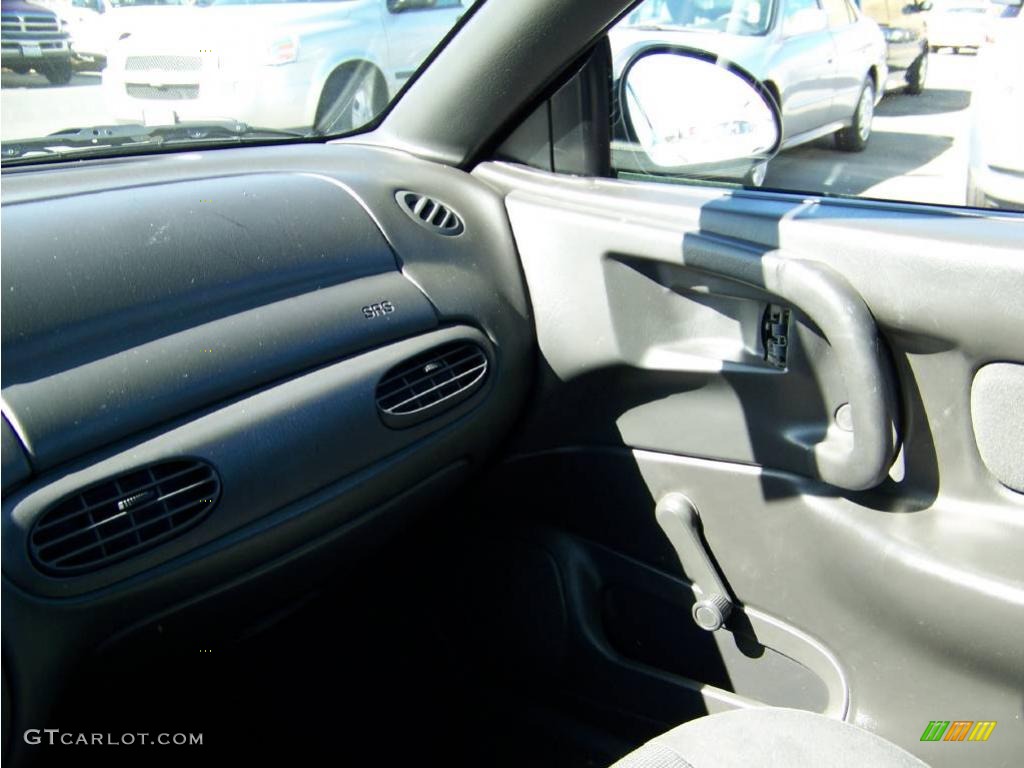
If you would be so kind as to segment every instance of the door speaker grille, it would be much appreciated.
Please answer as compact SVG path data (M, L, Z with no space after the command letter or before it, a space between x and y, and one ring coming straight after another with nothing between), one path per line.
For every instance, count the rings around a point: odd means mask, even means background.
M30 536L30 550L33 561L42 571L55 575L73 575L94 571L151 548L182 533L208 515L220 498L221 488L220 479L211 465L195 460L176 460L148 466L99 483L66 498L50 508L36 521Z
M435 349L411 359L387 372L376 389L377 407L386 425L394 427L410 426L447 410L469 397L482 386L486 378L489 365L487 356L478 345L467 342L455 342Z

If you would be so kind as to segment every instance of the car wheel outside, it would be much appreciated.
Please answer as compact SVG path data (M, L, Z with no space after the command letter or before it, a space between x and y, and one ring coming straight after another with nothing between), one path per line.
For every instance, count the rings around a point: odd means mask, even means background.
M31 68L29 66L19 65L13 65L9 68L17 74L22 75L29 73Z
M863 151L867 146L870 136L874 113L875 91L873 83L870 77L865 80L857 106L850 126L835 132L835 146L842 151L855 152Z
M41 72L51 84L60 85L64 85L70 82L73 74L73 68L70 60L63 60L46 63L42 65Z
M907 82L906 93L913 95L919 95L924 91L928 70L929 54L926 48L913 63L909 69L907 75Z
M383 80L375 68L366 62L341 68L332 74L325 85L317 108L315 128L318 134L325 135L343 133L360 127L372 121L386 106L386 96Z

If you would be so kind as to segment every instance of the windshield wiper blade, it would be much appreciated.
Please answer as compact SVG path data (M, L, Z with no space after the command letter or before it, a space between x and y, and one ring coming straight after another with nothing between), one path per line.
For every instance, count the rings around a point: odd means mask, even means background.
M46 136L20 140L4 141L2 149L3 161L21 158L31 154L69 154L81 150L105 149L127 145L138 146L198 142L236 141L264 138L307 138L310 134L297 131L256 127L234 120L186 122L164 125L146 126L141 124L111 125L66 129Z

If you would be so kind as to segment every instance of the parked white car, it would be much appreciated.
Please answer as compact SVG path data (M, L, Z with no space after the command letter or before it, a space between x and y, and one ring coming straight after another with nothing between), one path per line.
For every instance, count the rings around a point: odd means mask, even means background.
M979 53L977 84L971 100L971 126L966 201L969 206L1024 211L1024 144L1021 140L1021 127L1024 123L1024 82L1020 79L1024 68L1024 16L1018 3L1001 5L998 22L990 28L990 42Z
M201 0L194 6L163 8L159 18L150 17L150 29L134 31L113 44L103 76L103 86L109 110L117 122L155 124L228 119L266 128L310 129L326 135L353 129L372 120L408 79L464 12L461 0L215 0Z
M957 54L963 49L979 49L985 41L988 21L993 7L992 3L981 0L936 0L932 10L927 14L928 40L932 51L947 47Z
M185 0L72 0L76 4L89 3L99 12L86 15L71 30L73 51L80 61L92 62L97 70L102 70L111 49L118 40L129 35L161 31L164 17L169 11L175 13L187 4ZM51 0L51 2L66 2L69 0Z

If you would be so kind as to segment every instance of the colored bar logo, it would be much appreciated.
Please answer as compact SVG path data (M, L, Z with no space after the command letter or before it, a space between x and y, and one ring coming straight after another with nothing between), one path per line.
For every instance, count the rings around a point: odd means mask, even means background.
M919 741L987 741L991 735L997 723L996 721L929 721Z

